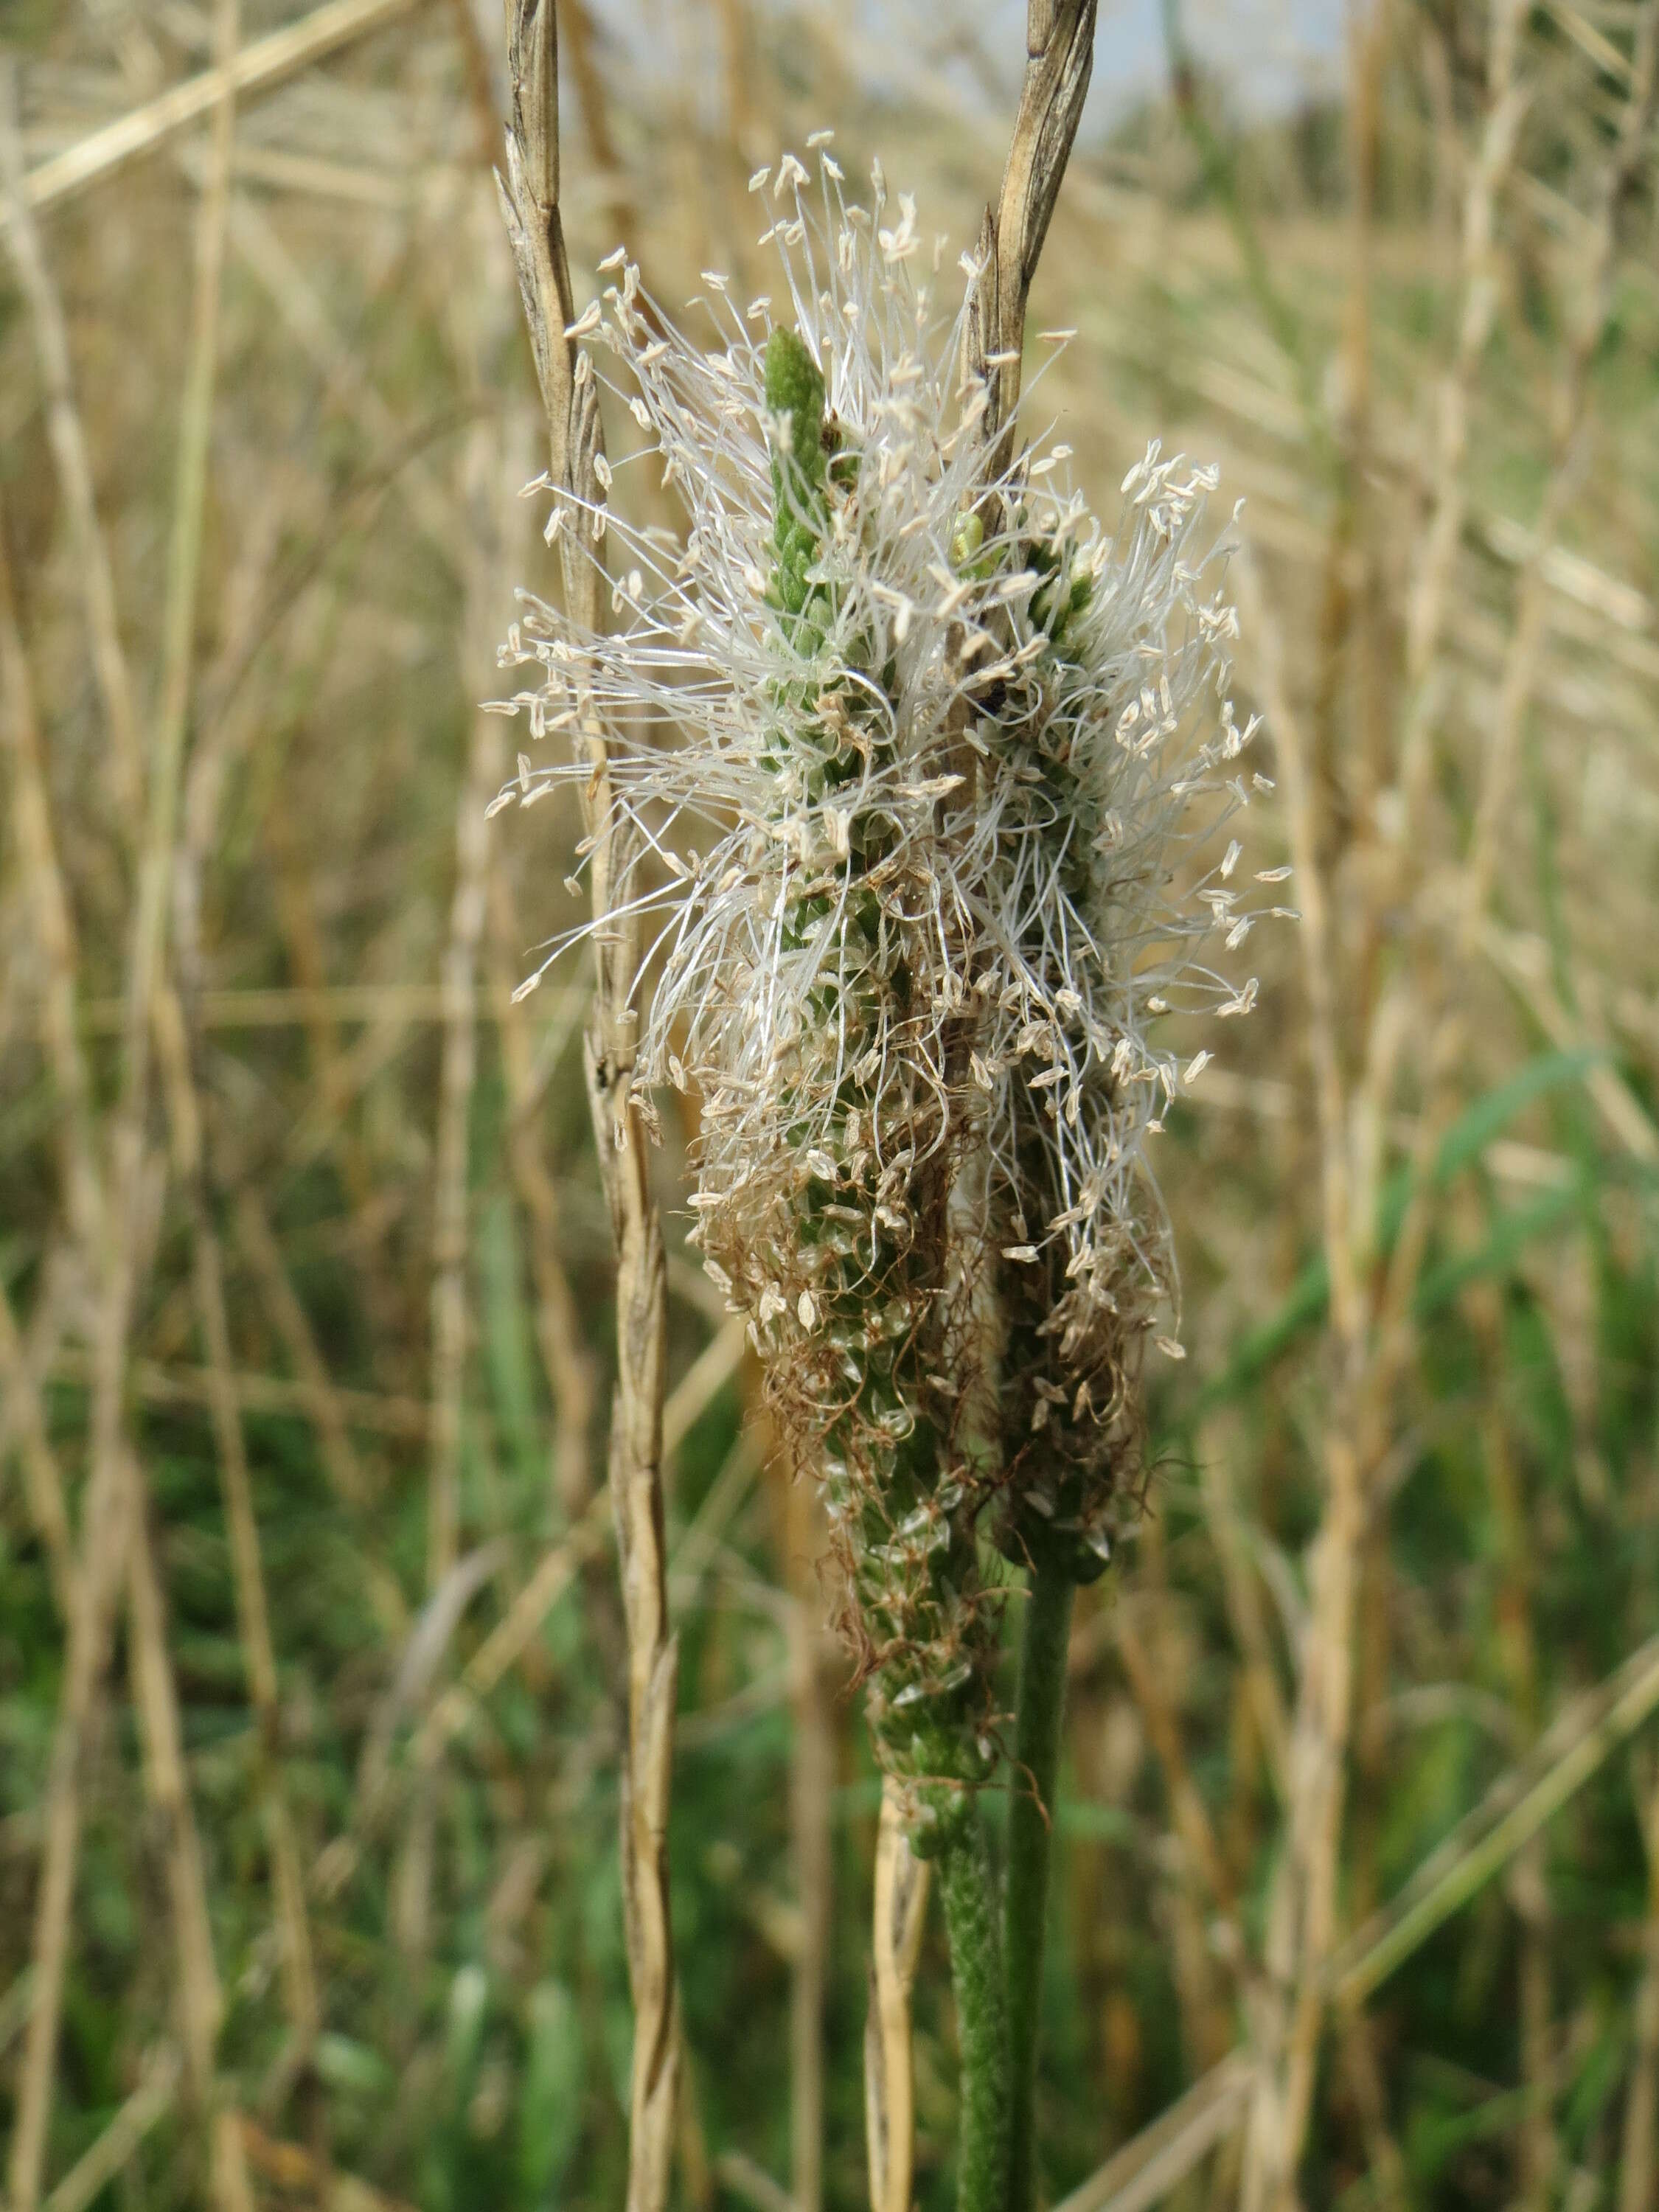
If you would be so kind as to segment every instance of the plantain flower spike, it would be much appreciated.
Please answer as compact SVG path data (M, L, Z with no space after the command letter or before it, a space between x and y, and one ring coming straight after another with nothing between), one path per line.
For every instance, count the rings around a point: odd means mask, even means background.
M1058 1542L1089 1572L1105 1545L1128 1435L1135 1348L1172 1282L1162 1219L1144 1182L1143 1140L1180 1078L1146 1031L1163 1004L1241 1011L1249 1000L1199 964L1202 939L1249 926L1223 874L1196 860L1222 815L1249 800L1224 679L1232 622L1202 522L1209 477L1148 453L1112 538L1058 480L1062 447L987 478L983 385L958 371L966 318L935 304L936 248L875 171L869 205L848 204L834 158L821 152L817 182L793 155L752 181L767 202L775 294L741 306L711 272L695 337L671 323L620 255L595 320L641 439L615 468L653 469L684 508L678 535L561 498L550 526L585 548L618 539L610 629L596 636L529 598L502 659L534 672L507 710L527 710L532 737L603 729L628 866L616 894L654 929L638 1077L699 1098L695 1232L708 1273L750 1329L774 1416L798 1466L823 1486L881 1762L910 1789L920 1849L941 1840L992 1762L998 1589L980 1565L981 1519L1014 1559ZM503 806L586 773L565 746L502 791ZM986 1372L985 1276L995 1269L1006 1311L995 1412Z

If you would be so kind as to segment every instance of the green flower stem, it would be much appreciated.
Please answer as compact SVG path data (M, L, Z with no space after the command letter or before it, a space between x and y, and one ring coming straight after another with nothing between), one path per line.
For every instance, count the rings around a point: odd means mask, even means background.
M957 2212L1005 2212L1009 2099L1007 2017L997 1923L994 1884L984 1828L976 1807L969 1805L939 1853L938 1864L950 1946L960 2051Z
M1030 2212L1035 2200L1035 2106L1038 2028L1053 1824L1066 1684L1068 1642L1076 1587L1071 1576L1040 1564L1032 1571L1023 1632L1004 1920L1011 2081L1007 2212Z

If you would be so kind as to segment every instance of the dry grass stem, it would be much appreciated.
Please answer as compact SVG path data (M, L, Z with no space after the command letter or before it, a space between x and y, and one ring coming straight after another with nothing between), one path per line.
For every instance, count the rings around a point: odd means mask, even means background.
M1120 1607L1114 1622L1118 1653L1161 1771L1170 1807L1179 1871L1169 1904L1172 1936L1171 1972L1181 2018L1183 2045L1192 2063L1201 2067L1218 2061L1230 2041L1227 1998L1209 1936L1211 1929L1229 1910L1234 1887L1188 1763L1187 1748L1173 1700L1177 1688L1161 1671L1166 1655L1155 1646L1149 1651L1131 1607ZM1144 1617L1151 1615L1151 1601L1143 1598Z
M81 1602L72 1615L47 1795L46 1832L33 1946L37 1996L26 2042L8 2180L15 2212L35 2212L42 2182L81 1823L82 1765L94 1698L104 1671L137 1502L122 1427L127 1342L149 1182L145 1140L150 1012L162 980L167 916L190 682L198 563L218 329L219 294L234 131L231 101L222 95L214 111L212 163L198 217L191 362L185 386L166 614L164 676L125 1000L123 1084L112 1145L111 1203L98 1224L102 1263L94 1382L91 1475L84 1503ZM234 0L220 0L214 27L222 60L234 52L238 17ZM240 2207L234 2158L221 2146L214 2154L228 2212ZM199 2070L203 2052L192 2046L190 2063Z
M984 419L984 436L991 445L1012 417L1019 397L1027 302L1075 137L1092 69L1097 0L1028 0L1026 64L1017 114L996 208L987 210L979 240L975 308L965 342L965 372L985 378L991 398Z
M1516 604L1490 742L1487 746L1463 881L1466 933L1482 917L1497 879L1510 792L1525 720L1536 684L1544 636L1547 586L1543 566L1585 469L1590 366L1612 311L1617 225L1639 180L1659 94L1659 6L1648 0L1636 16L1630 82L1615 143L1598 183L1577 274L1583 295L1571 305L1569 338L1552 406L1553 465L1516 587Z
M105 2130L68 2172L46 2199L42 2212L86 2212L112 2180L122 2173L151 2130L165 2118L175 2103L182 2069L178 2052L169 2045L149 2054L139 2085L124 2102Z
M62 1477L52 1445L40 1394L3 1283L0 1283L0 1381L17 1437L15 1447L22 1461L31 1511L50 1559L55 1595L65 1626L72 1620L78 1600L77 1569Z
M15 66L0 67L0 179L3 180L8 243L32 315L47 404L48 432L75 542L77 568L85 598L93 662L107 721L117 799L126 819L136 823L142 812L144 781L141 735L118 629L113 582L103 532L99 523L87 441L76 397L74 376L63 313L26 193L22 151L17 123Z
M911 2030L911 1996L925 1923L932 1869L927 1862L917 1859L910 1848L908 1824L896 1786L890 1781L884 1787L876 1859L870 1997L865 2038L866 2113L871 2212L910 2212L915 2145L915 2084Z
M368 1480L352 1441L342 1404L308 1317L295 1290L276 1237L257 1192L246 1186L236 1194L236 1218L239 1242L258 1279L270 1322L296 1372L307 1411L316 1428L324 1463L339 1500L350 1510L361 1510L368 1500ZM244 1401L234 1375L231 1379L240 1412Z
M410 12L417 0L326 0L326 3L287 26L216 62L216 65L89 136L75 147L36 167L24 180L24 198L37 211L70 197L151 152L235 98L271 90L303 70Z
M1145 2212L1172 2191L1241 2120L1251 2091L1252 2069L1246 2054L1236 2051L1211 2068L1182 2096L1059 2203L1054 2212Z
M555 1411L554 1486L563 1510L573 1518L585 1510L593 1487L590 1439L596 1390L592 1361L585 1346L579 1307L561 1255L562 1221L558 1188L545 1159L538 1118L539 1098L526 1010L507 1005L500 1016L499 1039L510 1120L507 1142L514 1181L528 1223L538 1342ZM489 879L492 982L507 1001L517 979L514 965L523 935L516 927L505 874L498 869ZM665 1434L665 1451L672 1451L672 1439Z
M165 1611L143 1505L137 1503L128 1553L128 1598L131 1644L129 1661L143 1742L146 1793L162 1828L162 1852L171 1905L185 2064L193 2103L207 2130L211 2193L218 2212L255 2212L254 2201L234 2115L219 2105L216 2086L216 2053L225 2006L215 1960L200 1843L191 1807L182 1743L177 1689L167 1651ZM139 1480L137 1466L128 1466L127 1485L136 1496Z
M1488 35L1486 121L1463 192L1461 245L1462 296L1455 353L1438 393L1432 456L1426 472L1434 502L1407 598L1405 670L1408 701L1397 767L1404 805L1403 866L1417 866L1415 840L1424 827L1438 688L1435 676L1468 501L1466 467L1474 389L1500 301L1501 279L1494 248L1498 210L1512 165L1529 94L1516 76L1525 10L1518 0L1492 0Z
M59 1100L61 1170L71 1226L85 1250L97 1252L103 1229L102 1195L93 1136L91 1088L76 1021L77 956L75 927L54 833L42 739L27 653L18 620L4 529L3 510L0 510L0 697L3 697L5 739L11 760L15 832L34 915L41 968L40 991L45 1042Z
M258 1788L263 1801L289 2018L302 2048L308 2047L319 2030L319 2011L299 1850L282 1777L282 1720L276 1662L252 1483L234 1379L222 1253L214 1220L205 1149L204 1106L193 1082L183 1012L173 993L159 994L155 1015L157 1054L168 1111L176 1182L186 1195L191 1218L196 1311L206 1357L205 1377L228 1528L234 1596L258 1742Z
M405 2200L382 2191L356 2176L342 2172L304 2146L274 2137L246 2114L236 2120L247 2161L252 2172L287 2196L294 2195L323 2212L414 2212Z
M1327 1964L1333 2001L1344 2007L1358 2006L1438 1927L1500 1870L1659 1706L1659 1638L1645 1642L1608 1680L1571 1703L1540 1739L1533 1753L1500 1778L1376 1918L1349 1938Z
M1617 2212L1642 2212L1654 2203L1659 2169L1659 1786L1656 1786L1645 1810L1644 1837L1650 1863L1650 1900L1643 1936L1643 1966L1632 2021L1634 2048L1626 2094L1620 2143L1620 2167Z
M488 805L501 780L505 732L500 718L479 711L473 718L466 772L458 788L455 823L455 874L442 971L444 1011L434 1163L433 1275L430 1297L433 1424L428 1449L428 1582L434 1588L453 1564L459 1539L461 1431L468 1324L466 1271L469 1241L469 1137L477 1061L477 975L487 915ZM476 443L472 465L480 476L491 469L501 483L475 490L476 523L470 629L475 637L494 629L493 610L504 581L502 552L514 546L513 509L503 506L511 457L485 432Z
M1273 1781L1282 1802L1288 1786L1290 1723L1262 1603L1259 1573L1246 1553L1244 1528L1231 1495L1228 1447L1206 1432L1200 1437L1200 1460L1209 1528L1220 1561L1231 1624L1247 1668L1249 1692Z
M433 1416L429 1400L412 1395L336 1389L332 1394L342 1417L350 1426L394 1437L422 1439L429 1432ZM129 1363L129 1382L136 1400L155 1407L210 1407L212 1380L208 1368L133 1358ZM242 1413L289 1413L308 1419L316 1403L311 1382L237 1369L230 1377ZM67 1346L51 1364L52 1378L84 1387L95 1381L95 1362L84 1352Z
M611 911L618 860L605 738L585 739L591 769L583 803L592 854L593 914L606 925L594 938L599 985L585 1053L591 1110L617 1261L617 1383L611 1419L608 1476L615 1509L629 1661L629 1741L622 1796L623 1900L635 2019L628 2212L662 2212L667 2196L679 2062L668 1887L667 1829L678 1652L668 1623L661 1470L665 1314L663 1249L641 1124L630 1103L635 1025L631 1003L638 949L631 925ZM509 19L508 60L513 105L501 192L549 432L551 478L590 512L601 504L602 436L595 384L567 332L576 320L560 205L557 27L553 0L515 0ZM571 616L591 633L600 627L599 568L574 556L564 566Z
M256 988L204 989L198 994L192 1016L203 1031L247 1031L325 1024L330 1032L344 1024L428 1025L443 1022L446 1004L441 983L321 984ZM476 993L474 1012L479 1023L504 1024L510 1013L521 1025L529 1018L513 1007L507 986L493 980ZM89 1035L106 1035L119 1030L123 1006L119 999L89 997L82 1009L82 1025ZM537 1000L537 1012L550 1019L586 1003L586 992L544 986Z
M82 1818L82 1769L98 1685L106 1668L133 1500L122 1463L112 1449L99 1483L97 1468L86 1500L87 1529L78 1571L82 1600L72 1613L44 1808L44 1830L31 1958L33 1996L17 2079L14 2130L8 2168L8 2191L15 2212L35 2212L42 2185Z
M250 199L238 195L230 206L230 238L239 254L276 305L288 329L325 379L330 397L338 397L375 447L394 451L402 441L404 428L362 368L354 347L335 329L324 303L284 246L275 227ZM425 460L417 454L394 474L392 489L426 539L447 566L454 560L459 516Z
M793 1736L789 1786L791 1842L799 1927L791 1962L791 2192L797 2212L821 2212L823 2194L825 2033L834 1875L832 1814L834 1766L832 1695L826 1676L823 1595L818 1565L825 1547L816 1492L811 1484L787 1478L783 1509L786 1583L792 1597L787 1625Z
M1301 950L1319 1128L1324 1246L1335 1344L1334 1407L1326 1437L1324 1516L1310 1558L1310 1621L1303 1648L1287 1768L1289 1834L1270 1902L1263 1956L1267 1984L1255 2001L1258 2066L1240 2200L1244 2212L1276 2212L1290 2200L1312 2103L1327 1958L1334 1942L1344 1771L1352 1706L1352 1632L1364 1512L1358 1424L1364 1379L1365 1319L1353 1248L1347 1101L1340 1063L1337 1013L1338 973L1316 830L1310 762L1283 681L1279 633L1248 562L1241 562L1240 597L1247 632L1258 641L1259 680L1284 780L1287 829L1301 904Z
M519 1660L554 1604L570 1584L583 1564L600 1549L604 1517L596 1504L592 1504L565 1540L548 1550L501 1620L469 1660L459 1683L445 1692L416 1734L412 1745L415 1761L422 1766L434 1765L466 1717Z
M748 2154L734 2150L722 2154L714 2165L714 2172L725 2187L752 2209L752 2212L793 2212L793 2201L790 2195Z

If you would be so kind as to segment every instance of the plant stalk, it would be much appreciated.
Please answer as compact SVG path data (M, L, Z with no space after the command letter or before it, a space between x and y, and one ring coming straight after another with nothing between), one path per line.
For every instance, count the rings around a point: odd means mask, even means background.
M995 1888L984 1827L976 1807L970 1806L939 1854L938 1867L950 1946L960 2055L957 2212L1004 2212L1008 2139L1009 2074L1006 2006L995 1905Z
M1037 2044L1054 1814L1066 1687L1067 1652L1076 1584L1068 1575L1039 1563L1032 1571L1023 1631L1004 1919L1011 2079L1007 2212L1030 2212L1035 2200L1036 2157L1035 2110Z

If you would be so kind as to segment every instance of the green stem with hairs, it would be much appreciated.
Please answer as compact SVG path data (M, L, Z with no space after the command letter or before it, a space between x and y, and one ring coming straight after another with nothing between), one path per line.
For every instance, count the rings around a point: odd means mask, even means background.
M996 1914L994 1884L984 1828L975 1804L964 1806L937 1859L949 1939L960 2054L959 2120L957 2153L957 2212L1005 2212L1009 2104L1007 2015Z
M1066 1684L1067 1651L1076 1585L1070 1575L1039 1562L1031 1575L1023 1631L1004 1917L1011 2084L1006 2212L1030 2212L1035 2201L1036 2151L1035 2110L1037 2043L1052 1836Z

